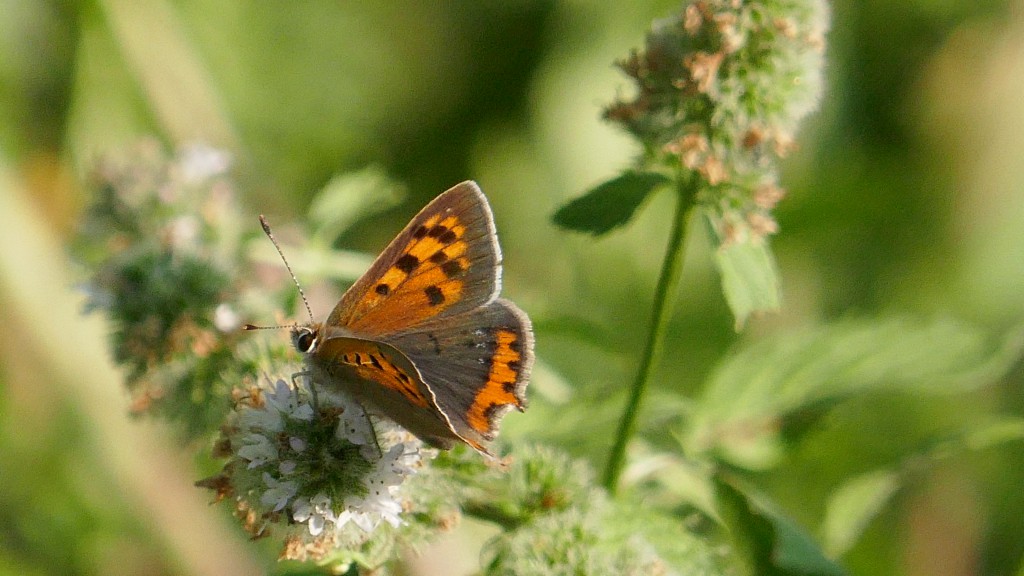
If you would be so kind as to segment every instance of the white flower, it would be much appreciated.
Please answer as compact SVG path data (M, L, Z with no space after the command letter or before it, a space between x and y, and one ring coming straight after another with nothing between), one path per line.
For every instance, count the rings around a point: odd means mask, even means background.
M330 498L322 493L318 493L312 499L298 498L293 505L292 519L300 523L308 523L309 533L314 537L320 535L323 531L327 522L336 523L337 519L332 509Z
M268 489L264 492L260 499L263 504L268 506L272 506L272 511L275 512L282 510L295 495L298 489L296 481L280 481L275 479L269 474L264 471L263 480Z
M366 414L359 405L348 400L343 400L346 409L341 416L335 434L337 438L345 440L354 445L362 447L360 451L361 455L368 460L373 460L379 458L379 451L376 434L372 424Z
M344 502L345 509L336 521L339 528L351 521L367 532L372 532L382 519L395 527L403 523L400 515L403 509L401 504L396 498L397 489L407 476L414 473L411 463L419 460L419 453L403 442L395 445L377 461L376 466L362 479L368 493L364 496L347 496Z
M246 527L255 535L261 535L276 525L285 533L288 546L301 546L292 551L300 558L314 548L324 555L337 548L357 546L368 539L383 522L395 527L403 523L402 515L408 503L399 488L420 464L421 450L408 433L397 428L382 428L379 433L358 404L340 395L318 389L318 412L314 413L308 377L294 388L284 379L261 379L258 390L242 396L237 403L233 421L224 427L225 445L234 449L233 460L224 468L242 509L250 510L258 520Z
M313 410L311 405L300 398L296 390L281 378L271 384L271 391L264 391L262 406L258 408L250 406L240 410L240 428L245 429L264 432L274 435L283 431L286 419L309 421L313 419Z
M297 391L282 379L278 379L274 385L274 390L265 395L266 401L266 410L275 410L280 413L294 419L307 421L313 419L313 411L312 406L308 403L301 401L298 396Z
M242 439L243 445L238 449L237 454L240 458L249 461L248 469L259 467L271 461L276 461L279 455L276 445L268 438L262 434L252 433L247 435Z
M245 406L239 409L239 425L241 429L248 431L258 431L275 435L283 430L284 422L281 412L268 405L264 400L262 407L258 408L250 406Z
M346 500L346 508L338 518L337 523L340 528L350 521L360 528L365 532L372 532L379 524L381 520L385 520L395 528L403 523L400 514L403 508L398 501L391 499L366 500L349 496Z

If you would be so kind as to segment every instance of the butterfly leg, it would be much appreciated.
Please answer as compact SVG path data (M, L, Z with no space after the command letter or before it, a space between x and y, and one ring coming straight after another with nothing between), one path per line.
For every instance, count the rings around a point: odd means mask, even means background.
M296 392L297 393L301 386L297 379L305 376L307 383L307 387L310 391L312 408L313 408L314 414L319 414L319 403L316 388L313 384L312 377L312 372L308 370L303 370L292 374L291 379L293 387Z

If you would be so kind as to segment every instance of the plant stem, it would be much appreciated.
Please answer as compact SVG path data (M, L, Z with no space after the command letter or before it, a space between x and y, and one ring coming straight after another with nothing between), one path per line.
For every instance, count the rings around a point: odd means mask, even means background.
M677 187L678 197L674 221L654 298L652 319L644 352L631 391L629 400L619 425L614 445L606 465L603 481L605 487L612 495L616 492L625 461L626 449L636 430L637 420L650 377L660 356L670 315L673 298L676 293L682 268L688 213L695 199L688 181L680 179Z

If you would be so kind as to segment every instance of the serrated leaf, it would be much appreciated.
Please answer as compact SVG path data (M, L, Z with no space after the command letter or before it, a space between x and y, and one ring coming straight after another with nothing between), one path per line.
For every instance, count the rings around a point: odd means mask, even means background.
M655 188L670 181L666 176L657 173L629 171L594 188L560 208L553 216L554 223L563 229L602 235L629 222L638 208Z
M825 517L822 530L825 549L830 555L840 556L846 553L858 539L869 524L883 509L900 486L900 474L891 470L878 470L857 476L847 481L833 493L826 506Z
M715 254L715 262L721 276L723 290L728 304L734 316L736 329L741 330L749 316L754 313L779 310L781 299L779 277L773 254L767 242L761 241L738 242L719 248Z
M828 558L814 539L796 523L764 502L750 496L734 485L720 477L715 477L715 495L721 517L734 541L736 550L747 560L750 573L774 576L842 576L847 573L840 565Z
M308 212L311 229L311 242L323 246L329 246L343 233L360 220L391 208L399 204L406 194L405 186L388 177L379 167L371 166L364 169L335 176L324 186L312 200Z
M695 403L684 439L690 454L713 452L732 463L747 468L765 468L774 461L748 458L750 446L762 446L755 454L778 454L762 447L763 443L778 443L778 432L786 422L803 415L821 414L845 398L881 389L911 391L928 395L968 391L995 382L1021 355L1023 340L1019 331L999 338L979 328L949 320L922 321L903 318L887 318L849 321L778 335L749 346L728 357L713 370L702 397Z

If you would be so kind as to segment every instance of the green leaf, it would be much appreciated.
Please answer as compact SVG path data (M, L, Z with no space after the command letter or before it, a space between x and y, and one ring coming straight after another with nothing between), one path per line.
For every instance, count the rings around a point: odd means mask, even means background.
M715 493L721 517L734 541L737 552L744 557L752 574L775 576L841 576L847 573L841 566L826 556L818 544L804 529L769 505L750 495L722 477L715 477Z
M891 470L878 470L854 477L838 488L831 497L827 505L823 525L823 537L826 551L833 556L841 556L851 548L871 521L878 515L900 487L900 474Z
M881 390L937 394L965 392L990 384L1003 375L1021 355L1024 341L1020 330L998 338L979 328L950 320L923 321L904 318L856 319L775 336L747 347L730 356L713 370L702 397L695 403L684 439L689 454L711 453L745 468L762 468L772 465L779 452L779 430L792 422L823 414L837 403L851 396ZM806 421L789 429L809 430Z
M918 452L917 461L924 460L938 461L961 454L966 451L976 452L1011 442L1018 442L1024 439L1024 419L1017 417L999 417L978 425L973 425L968 429L960 430L942 437L933 439Z
M553 222L563 229L589 233L599 236L627 223L642 203L657 186L668 183L669 179L662 174L647 172L628 171L617 177L601 184L563 206L553 215Z
M406 194L405 187L387 176L379 167L371 166L358 171L338 175L332 178L314 198L309 208L309 222L311 226L311 242L328 247L355 223L365 218L387 210L399 204Z
M822 530L826 550L833 556L842 556L854 545L863 532L911 475L927 473L934 465L949 458L1014 442L1024 441L1024 418L1014 416L998 418L927 441L919 448L903 458L899 466L894 469L881 469L857 476L847 481L833 493L827 505Z
M780 284L775 260L768 243L763 241L736 242L720 248L715 252L715 262L721 275L724 294L735 319L736 330L742 329L747 318L753 313L779 310L780 304Z

